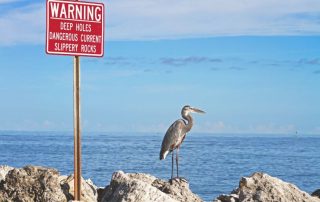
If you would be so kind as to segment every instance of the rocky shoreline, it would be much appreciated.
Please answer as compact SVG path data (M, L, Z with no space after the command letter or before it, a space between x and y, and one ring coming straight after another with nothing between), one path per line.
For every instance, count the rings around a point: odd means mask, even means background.
M110 184L103 188L100 188L94 185L91 180L82 179L82 192L81 201L86 202L152 202L199 202L203 201L199 196L195 194L190 190L188 182L181 179L176 179L171 183L148 174L140 173L125 173L121 171L117 171L112 176ZM62 176L56 169L37 166L28 166L21 168L15 168L8 166L0 166L0 201L15 201L32 202L36 201L57 202L65 202L73 200L73 176ZM214 202L320 202L320 190L316 190L312 195L300 190L295 185L288 183L264 173L255 173L249 177L245 177L241 178L238 188L234 190L229 194L224 194L212 200Z

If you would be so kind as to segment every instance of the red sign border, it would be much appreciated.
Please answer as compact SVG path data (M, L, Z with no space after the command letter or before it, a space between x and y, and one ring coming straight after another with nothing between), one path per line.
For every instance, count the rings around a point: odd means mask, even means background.
M92 2L82 1L63 0L47 0L46 7L46 53L49 54L58 55L77 56L99 57L103 57L104 55L104 41L105 23L105 8L103 3ZM91 5L97 5L102 6L103 11L102 26L102 39L103 37L102 44L102 48L101 46L102 53L100 54L93 54L77 53L65 52L61 52L49 51L48 48L49 48L48 44L49 38L48 40L48 35L49 25L48 27L49 21L49 11L48 13L49 6L49 2L57 2L81 4L83 3Z

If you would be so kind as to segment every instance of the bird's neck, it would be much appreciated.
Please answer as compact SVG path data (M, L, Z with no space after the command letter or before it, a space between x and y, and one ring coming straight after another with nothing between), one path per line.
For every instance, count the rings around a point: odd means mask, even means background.
M187 120L186 128L186 132L189 132L191 129L193 125L193 119L191 115L189 114L186 115L182 117L186 120Z

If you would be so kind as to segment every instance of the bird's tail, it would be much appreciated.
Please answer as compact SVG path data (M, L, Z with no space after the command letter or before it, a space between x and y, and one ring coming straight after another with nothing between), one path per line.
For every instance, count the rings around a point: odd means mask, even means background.
M161 149L160 156L160 160L161 160L165 159L167 155L169 152L170 151L162 151Z

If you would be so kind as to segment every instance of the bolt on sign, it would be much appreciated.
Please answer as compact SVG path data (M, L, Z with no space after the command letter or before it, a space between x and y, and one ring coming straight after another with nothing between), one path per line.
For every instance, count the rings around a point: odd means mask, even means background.
M46 51L49 54L80 56L102 57L104 53L104 4L100 3L58 0L47 0L46 9Z

